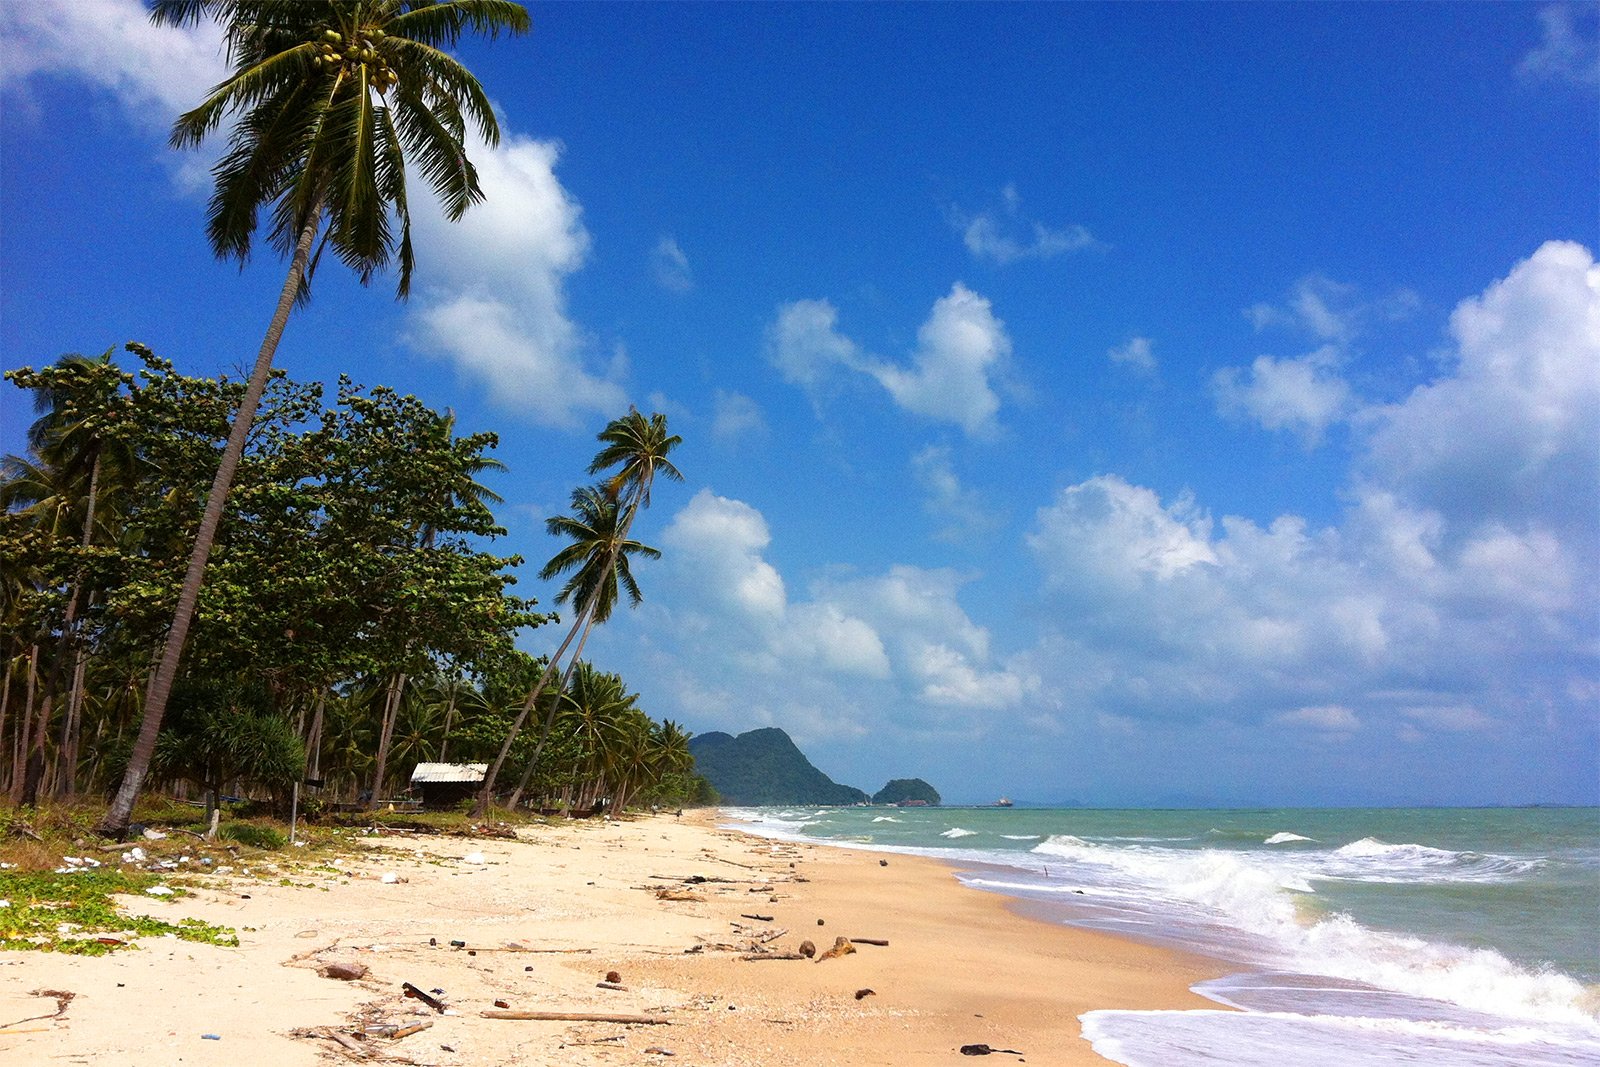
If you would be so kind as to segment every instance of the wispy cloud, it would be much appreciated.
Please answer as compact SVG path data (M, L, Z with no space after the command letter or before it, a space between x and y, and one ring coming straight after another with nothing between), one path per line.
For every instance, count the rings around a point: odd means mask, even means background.
M714 411L711 429L714 438L726 445L765 436L768 431L766 420L759 406L751 398L741 393L717 389L714 396Z
M651 267L658 284L669 291L682 294L693 290L695 283L693 272L687 256L672 235L663 235L651 252Z
M924 492L924 511L940 524L934 535L936 539L954 544L971 544L988 537L1001 527L1003 520L975 489L964 486L954 467L952 450L947 446L929 445L911 457L912 476Z
M1538 13L1542 37L1539 45L1524 55L1517 67L1518 73L1527 80L1570 84L1590 89L1600 88L1600 12L1592 3L1582 4L1555 4L1542 7Z
M1157 374L1158 364L1153 351L1152 339L1137 335L1124 344L1108 350L1107 356L1114 363L1127 366L1144 375L1151 376Z
M958 210L952 211L952 221L961 233L966 247L974 257L1001 266L1027 259L1046 259L1095 246L1097 241L1084 226L1073 224L1054 228L1023 216L1021 198L1014 185L1009 184L1003 189L1001 205L969 217Z

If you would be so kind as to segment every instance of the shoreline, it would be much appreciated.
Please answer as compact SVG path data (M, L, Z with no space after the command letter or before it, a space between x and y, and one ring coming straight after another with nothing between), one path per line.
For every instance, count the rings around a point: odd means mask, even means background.
M90 1063L109 1055L131 1067L249 1057L250 1063L304 1065L357 1060L449 1065L646 1063L672 1055L699 1065L853 1065L969 1062L957 1050L968 1043L1018 1050L1033 1064L1106 1064L1080 1036L1079 1014L1088 1010L1218 1008L1189 987L1228 972L1220 962L1027 915L1008 897L963 885L948 861L765 838L723 826L719 810L658 817L528 828L514 840L387 834L360 839L360 854L337 866L292 868L293 850L257 857L255 877L211 877L185 897L124 899L129 910L175 920L187 915L237 929L238 949L146 938L139 949L96 958L7 951L0 960L0 1054L40 1063ZM499 1001L509 1010L659 1015L668 1026L483 1018ZM828 960L742 960L755 949L791 953L807 939L823 954L839 937L888 941ZM401 1028L425 1022L432 1025L402 1038L350 1038L365 1024ZM365 976L346 982L317 973L330 962L365 966ZM447 1004L443 1015L400 992L407 982ZM55 1008L50 990L74 994L58 1017L37 1019ZM620 990L599 986L615 970Z

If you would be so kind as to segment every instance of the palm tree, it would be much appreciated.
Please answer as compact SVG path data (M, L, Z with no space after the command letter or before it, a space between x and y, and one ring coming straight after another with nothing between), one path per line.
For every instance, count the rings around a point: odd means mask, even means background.
M522 6L509 0L155 0L153 21L181 27L212 17L222 24L232 73L199 106L176 120L171 139L175 147L196 147L228 115L238 115L228 150L214 169L216 187L208 211L208 236L218 258L248 259L260 209L271 207L270 240L291 262L210 490L160 660L149 679L144 719L123 779L98 831L121 838L148 769L226 499L291 308L305 296L317 235L366 283L393 262L398 268L398 297L407 296L414 264L405 177L409 158L455 220L484 195L464 148L469 120L486 144L498 144L499 128L490 102L474 76L447 52L468 30L490 37L527 30L530 19Z
M617 466L620 470L604 484L604 493L615 512L615 541L605 561L596 570L596 575L617 571L621 551L639 507L649 505L654 478L659 473L670 480L683 481L683 476L668 457L681 442L681 437L669 434L665 415L655 412L648 419L631 406L628 415L612 420L597 436L604 446L591 463L589 473L593 475ZM571 630L528 696L487 776L479 798L478 817L486 817L497 775L516 738L570 644L582 633L570 662L576 664L590 626L609 617L610 607L597 618L597 599L605 583L595 582L587 586ZM556 713L554 706L546 718L534 755L535 764ZM570 565L552 571L553 559L541 578L564 572ZM521 786L513 796L513 808L522 791ZM631 590L636 604L639 598L636 586ZM551 532L564 532L551 525ZM571 675L570 663L565 678Z

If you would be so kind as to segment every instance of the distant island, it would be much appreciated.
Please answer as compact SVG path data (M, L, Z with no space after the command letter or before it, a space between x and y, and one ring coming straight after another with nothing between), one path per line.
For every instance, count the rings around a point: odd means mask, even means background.
M720 731L692 736L689 745L698 773L706 777L726 804L749 806L793 804L846 805L868 802L868 794L858 789L837 783L811 764L782 729L769 727L742 733L736 737Z
M938 806L941 802L940 795L930 784L919 778L891 780L871 798L872 803L884 805L903 804Z
M934 806L941 803L939 793L925 781L916 778L891 780L873 797L859 789L835 782L813 765L781 728L769 727L749 731L735 736L719 731L693 736L688 744L698 773L710 782L725 804L742 806L805 805L905 804Z

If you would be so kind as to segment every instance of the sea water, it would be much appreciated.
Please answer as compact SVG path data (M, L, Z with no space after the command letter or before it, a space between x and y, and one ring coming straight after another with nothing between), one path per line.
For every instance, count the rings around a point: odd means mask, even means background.
M1091 1011L1081 1017L1084 1035L1105 1058L1135 1067L1204 1065L1339 1067L1415 1064L1436 1067L1600 1065L1600 808L1142 810L857 807L730 809L740 828L769 836L934 856L960 864L962 882L1022 899L1040 916L1200 953L1227 963L1235 972L1195 989L1223 1007L1211 1011Z

